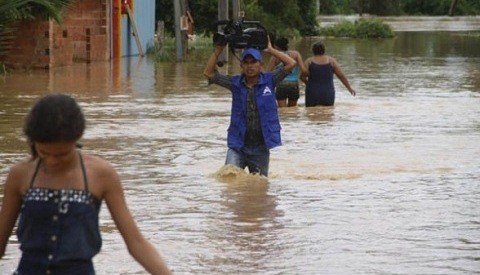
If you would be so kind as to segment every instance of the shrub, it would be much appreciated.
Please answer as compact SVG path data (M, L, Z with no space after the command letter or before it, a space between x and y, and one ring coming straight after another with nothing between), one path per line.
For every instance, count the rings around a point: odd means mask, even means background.
M344 20L332 26L328 27L324 27L320 28L320 35L339 37L354 37L355 35L355 26L353 22L345 20Z
M338 23L330 27L320 28L320 35L339 37L368 38L390 38L394 37L393 31L389 25L384 23L379 19L361 19L354 22L349 21L345 20Z
M391 38L395 36L390 26L384 23L379 19L372 19L366 20L362 19L355 22L355 38Z

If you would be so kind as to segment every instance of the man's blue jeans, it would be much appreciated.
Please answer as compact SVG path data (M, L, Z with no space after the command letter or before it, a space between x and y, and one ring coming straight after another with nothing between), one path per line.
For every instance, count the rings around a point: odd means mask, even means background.
M266 146L262 145L260 146L245 146L239 150L228 148L225 165L226 164L234 165L243 169L246 167L248 167L250 173L259 173L267 178L268 174L269 162L269 157L270 153Z

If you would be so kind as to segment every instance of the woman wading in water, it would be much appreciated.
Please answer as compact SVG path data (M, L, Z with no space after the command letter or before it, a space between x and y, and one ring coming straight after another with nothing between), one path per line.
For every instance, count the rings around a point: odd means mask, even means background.
M306 84L305 97L305 103L306 107L321 105L322 106L333 106L335 101L335 90L333 76L335 74L352 95L355 96L356 92L351 86L347 78L342 71L340 67L335 59L325 54L325 47L322 42L318 42L312 45L313 56L306 59L305 64L307 71L301 77Z

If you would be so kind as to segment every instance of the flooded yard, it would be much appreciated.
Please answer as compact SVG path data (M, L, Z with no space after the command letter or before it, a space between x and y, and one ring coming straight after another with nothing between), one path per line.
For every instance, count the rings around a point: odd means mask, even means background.
M85 151L103 156L117 168L122 178L128 204L143 233L157 247L176 274L474 274L480 271L480 165L478 159L480 153L480 36L464 32L398 32L396 38L387 40L329 39L325 41L327 52L336 58L358 94L352 98L337 79L337 101L334 107L305 108L303 89L298 107L280 109L284 145L271 151L270 177L267 182L235 171L222 171L226 150L226 137L231 101L229 92L218 86L209 86L202 74L205 63L156 63L148 58L122 59L119 64L97 63L19 74L10 74L0 79L0 180L3 184L10 165L27 156L28 152L21 130L24 116L33 102L42 94L56 92L72 93L81 104L88 121L86 133L82 141ZM145 274L143 270L129 255L104 205L100 222L104 241L102 251L94 260L98 274ZM20 257L17 239L12 235L5 256L0 263L0 274L12 274ZM318 38L301 40L295 46L305 57L310 55L310 44ZM236 72L239 64L233 60L221 70ZM219 180L219 171L228 177Z

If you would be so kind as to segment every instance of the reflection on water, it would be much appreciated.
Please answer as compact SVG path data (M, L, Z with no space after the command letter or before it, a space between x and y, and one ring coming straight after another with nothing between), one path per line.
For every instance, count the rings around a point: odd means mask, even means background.
M478 207L480 200L480 168L478 164L480 127L480 53L478 48L480 36L469 33L453 33L407 32L389 40L330 39L325 41L328 53L335 57L359 94L353 98L336 79L337 94L335 107L304 108L303 86L298 107L280 109L283 145L272 150L268 180L224 165L231 96L224 88L207 85L202 75L204 63L156 64L147 58L121 59L118 64L100 63L60 68L46 72L12 73L0 79L0 179L3 183L10 166L28 154L21 129L24 116L32 102L41 94L59 91L72 93L79 101L88 119L86 133L82 141L85 151L103 156L117 168L122 178L128 203L142 231L160 250L177 274L478 274L480 249ZM106 208L101 211L101 226L104 245L95 262L98 274L144 274L141 267L130 258ZM0 274L11 274L18 261L19 253L16 238L12 236L5 256L0 263ZM310 45L319 37L292 43L305 57L310 55ZM238 71L238 65L233 61L223 70Z
M213 266L217 266L217 272L225 274L232 274L241 270L245 273L253 273L263 270L269 270L271 259L276 257L282 250L277 234L284 226L277 219L283 215L283 211L276 209L277 203L275 195L269 192L269 183L265 177L258 175L251 175L240 169L227 164L214 174L215 178L225 184L220 196L222 208L228 217L214 221L214 227L222 233L213 235L216 248L224 252L214 257L208 262Z
M335 107L333 106L319 106L317 107L306 108L305 111L305 117L310 120L314 123L321 124L327 123L333 120Z

